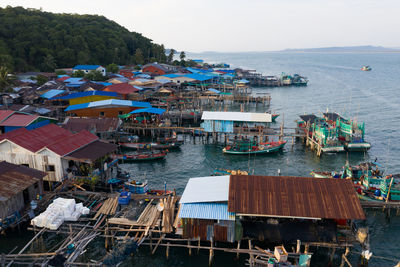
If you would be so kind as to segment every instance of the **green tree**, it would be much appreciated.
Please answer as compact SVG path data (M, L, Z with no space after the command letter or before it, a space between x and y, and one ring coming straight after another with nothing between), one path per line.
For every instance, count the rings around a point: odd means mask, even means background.
M176 52L176 50L172 49L171 48L169 54L167 58L167 62L170 64L173 63L174 55Z
M186 55L184 51L181 51L180 56L180 60L183 61L185 60Z
M135 57L135 63L140 65L144 63L144 59L142 51L140 48L137 48L135 54L134 59Z
M2 66L1 68L0 66L0 91L3 92L9 91L11 86L14 84L15 80L15 78L11 75L8 73L8 69L6 67Z
M48 83L48 78L45 76L41 75L37 75L37 76L33 78L38 82L36 83L40 86L46 83L47 81Z
M106 66L107 73L117 73L119 70L119 68L117 64L113 63Z
M21 7L0 8L0 66L6 66L9 71L16 71L20 72L34 70L52 71L57 67L70 67L80 64L97 64L105 66L112 63L120 65L129 64L136 61L136 52L141 51L143 60L139 57L139 61L147 61L151 58L155 58L160 62L166 62L165 48L161 45L155 44L149 39L136 32L132 32L112 21L102 16L67 14L55 14L33 9L25 9Z
M104 77L100 71L91 71L83 77L86 79L92 81L104 81L106 79L105 75Z
M66 71L62 70L59 70L55 71L56 75L66 75Z
M86 75L85 74L82 70L79 70L75 72L72 74L72 77L82 78Z
M48 54L44 57L42 70L47 71L51 71L52 73L57 66L54 57L50 54Z

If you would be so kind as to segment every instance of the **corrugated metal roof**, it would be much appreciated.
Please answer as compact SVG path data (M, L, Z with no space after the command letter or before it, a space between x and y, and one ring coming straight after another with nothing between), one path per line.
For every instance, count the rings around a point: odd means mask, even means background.
M55 97L50 100L65 100L78 98L83 97L92 96L96 95L103 96L117 97L118 95L118 94L114 92L100 91L86 91L82 92L74 93L71 94L59 97Z
M226 220L235 221L235 214L231 212L228 212L228 203L187 203L185 204L181 204L179 213L178 217L181 218L209 219L216 220Z
M19 193L28 187L37 182L41 180L46 174L46 173L33 169L24 166L18 165L13 164L2 161L0 164L0 201L6 200Z
M153 108L149 108L137 109L131 112L130 113L130 114L145 113L149 113L161 115L162 114L166 111L165 109L155 108L151 107Z
M80 118L70 117L65 120L64 125L60 125L64 128L72 132L78 132L82 130L86 130L90 132L96 133L101 132L115 132L118 128L120 124L120 119L116 118Z
M73 69L78 70L95 70L100 67L102 66L99 65L75 65L77 66L73 67Z
M30 131L24 128L22 128L0 135L0 142L6 139L30 151L35 152L41 149L47 145L55 142L62 138L74 135L72 133L54 124L49 124L44 126Z
M102 157L117 150L118 146L118 145L110 143L108 143L97 140L77 150L72 152L65 156L66 159L78 160L80 161L89 162L93 162Z
M204 81L211 80L213 77L206 75L199 74L197 73L192 73L194 74L188 74L183 76L189 78L199 81Z
M238 214L277 217L314 218L331 219L365 219L365 215L351 181L343 179L312 178L304 177L266 176L249 176L234 175L230 176L229 191L228 211Z
M61 94L65 92L65 90L61 90L54 89L50 90L40 96L43 98L49 99Z
M121 106L138 107L142 107L144 108L151 107L151 104L147 102L143 102L126 100L113 99L109 99L107 100L103 100L86 103L74 105L72 105L66 108L65 111L70 111L82 109L87 108L99 107L106 106Z
M0 110L0 122L1 122L6 119L14 113L16 111L10 110Z
M140 90L131 85L127 83L117 83L119 84L115 84L107 86L104 90L105 91L114 92L122 95L131 94L139 91Z
M235 112L222 112L204 111L202 115L202 120L209 120L230 121L252 122L263 122L265 123L272 122L272 118L271 114L267 113L257 113Z
M190 178L188 182L180 200L180 203L188 203L211 202L222 202L228 200L229 186L229 176L213 176L209 177Z
M17 126L24 127L28 125L34 121L39 117L34 115L18 114L14 114L7 118L7 119L0 123L0 126Z
M61 156L64 156L77 150L82 148L95 141L99 139L97 136L85 130L83 130L71 136L66 137L61 139L56 142L46 145L46 148Z

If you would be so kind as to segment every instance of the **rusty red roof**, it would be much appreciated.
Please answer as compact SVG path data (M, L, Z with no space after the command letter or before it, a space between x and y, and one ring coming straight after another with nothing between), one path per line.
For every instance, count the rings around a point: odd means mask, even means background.
M103 91L108 91L115 92L121 95L131 94L139 91L138 89L127 83L117 83L119 84L115 84L107 86Z
M0 110L0 122L1 122L6 119L16 111L10 110Z
M60 138L57 142L55 142L45 146L47 148L52 151L61 156L64 156L81 148L99 139L97 136L85 130L84 130L72 135L64 138Z
M334 179L299 177L275 176L253 176L231 175L230 178L229 190L228 211L249 216L288 217L301 218L342 219L366 219L365 215L351 181L343 179Z
M44 126L30 131L24 128L22 128L0 135L0 142L6 139L33 152L35 152L41 149L47 145L58 141L61 139L74 135L72 133L54 124L49 124Z
M116 132L120 124L120 122L119 118L80 118L70 117L68 118L67 118L62 126L63 128L68 130L72 132L78 132L84 129L89 131L98 133L99 132Z
M27 126L38 118L39 117L35 115L21 114L12 114L12 115L0 123L0 126L18 126L23 127Z

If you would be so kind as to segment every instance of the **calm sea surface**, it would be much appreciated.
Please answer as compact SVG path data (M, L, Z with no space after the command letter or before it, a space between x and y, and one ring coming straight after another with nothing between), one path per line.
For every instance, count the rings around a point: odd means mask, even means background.
M198 140L195 145L189 138L179 151L169 153L164 161L157 163L126 164L122 167L137 179L147 179L151 187L163 188L166 181L168 189L176 188L178 193L182 193L188 179L192 177L209 176L215 168L228 168L254 171L257 175L275 175L279 168L282 175L307 176L313 170L340 170L347 158L353 165L365 160L376 160L386 167L388 173L400 173L400 138L398 133L400 129L400 54L392 53L258 53L205 53L188 55L189 57L203 59L207 62L225 62L234 67L253 69L267 75L279 75L283 72L291 74L297 73L309 78L309 86L302 87L255 88L253 94L269 93L272 97L270 110L280 114L277 125L283 121L286 127L293 128L298 115L309 113L320 114L327 110L340 113L345 117L351 117L366 123L366 140L372 143L372 149L367 153L349 154L326 154L319 158L300 143L295 143L292 149L291 139L283 152L274 155L258 156L230 156L221 154L222 146L201 144ZM390 216L383 215L380 211L367 211L371 250L375 255L400 259L400 217L393 212ZM200 254L189 257L186 250L171 249L169 261L165 260L165 249L159 249L155 255L150 255L148 247L143 247L135 257L129 259L124 266L208 266L208 252L200 252ZM235 261L234 255L217 253L215 257L214 266L243 266L245 257ZM328 250L319 250L312 261L312 266L327 266ZM6 243L5 239L0 237L0 251L7 251L11 249L11 243L21 245L23 238L17 235ZM369 266L394 266L397 262L372 258ZM371 65L372 72L364 72L359 69L364 65ZM353 254L350 259L355 265L358 261L359 256ZM340 265L339 253L334 263ZM266 111L255 107L251 111ZM361 252L357 246L354 251Z

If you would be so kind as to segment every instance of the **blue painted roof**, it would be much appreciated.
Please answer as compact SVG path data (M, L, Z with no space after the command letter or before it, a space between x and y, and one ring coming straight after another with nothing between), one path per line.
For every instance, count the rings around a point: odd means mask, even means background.
M102 67L99 65L75 65L77 66L73 67L73 69L78 70L95 70L99 67Z
M104 82L96 82L94 83L100 84L106 86L112 85L112 83Z
M165 112L165 109L163 109L151 107L152 108L146 108L134 110L135 111L130 112L130 114L145 113L149 113L161 115L162 114Z
M186 76L183 74L164 74L166 75L161 75L161 76L170 78L174 78Z
M65 92L65 90L61 90L54 89L50 90L40 96L43 98L49 99L61 94Z
M179 218L190 218L203 219L222 220L226 220L235 221L235 213L228 212L228 203L219 203L209 202L207 203L182 203L180 209L179 214Z
M55 97L50 100L65 100L78 98L83 97L92 96L94 95L107 96L117 97L118 95L118 94L114 92L102 91L83 91L85 92L80 92L74 93L67 95L59 97Z
M71 83L75 84L79 83L83 83L86 81L83 81L83 78L69 78L65 80L64 79L64 83Z
M188 74L184 76L198 81L205 81L210 80L213 78L210 76L199 74Z
M87 103L72 105L66 108L65 111L70 111L88 108L98 107L107 106L127 106L131 107L150 108L151 104L147 102L132 101L128 100L111 99L107 99L107 100L96 101Z

